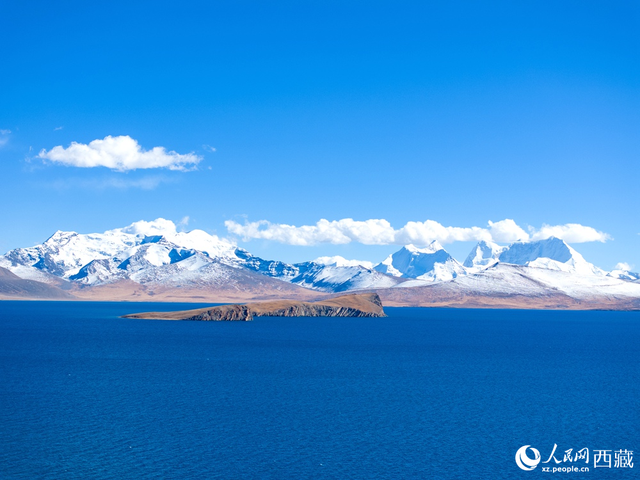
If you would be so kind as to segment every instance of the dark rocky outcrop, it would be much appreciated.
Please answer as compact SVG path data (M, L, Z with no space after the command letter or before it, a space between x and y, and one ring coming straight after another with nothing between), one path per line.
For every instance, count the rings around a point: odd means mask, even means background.
M183 311L173 312L153 312L125 315L125 318L179 320L212 321L248 321L260 316L299 317L305 316L316 317L382 317L386 316L379 296L375 293L345 295L315 302L303 302L284 300L239 305L235 304Z
M251 320L253 316L251 309L246 305L241 305L233 304L231 305L225 305L208 309L202 313L198 313L183 320L208 321L244 321Z

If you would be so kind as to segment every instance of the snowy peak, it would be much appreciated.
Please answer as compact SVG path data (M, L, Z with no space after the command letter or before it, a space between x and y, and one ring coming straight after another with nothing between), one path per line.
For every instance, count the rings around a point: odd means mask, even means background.
M500 262L537 268L541 268L585 275L604 275L605 272L588 262L576 251L561 239L554 237L550 237L547 239L531 242L516 242L512 244L502 252L498 258Z
M4 263L14 266L32 267L59 277L75 279L78 274L83 278L97 278L85 272L81 274L82 269L97 260L106 260L89 268L90 272L96 269L101 273L93 272L100 277L104 277L107 266L113 263L121 263L130 257L134 257L140 248L144 246L144 256L137 259L153 266L165 265L172 262L168 255L171 250L197 250L205 253L213 258L227 258L237 260L235 253L236 245L200 230L195 230L188 232L177 232L175 223L161 218L150 222L144 221L136 222L126 227L109 230L103 233L86 234L58 231L42 244L28 248L16 249L3 256Z
M373 262L368 261L354 260L349 260L341 256L321 256L311 262L321 265L340 267L347 267L360 266L369 269L373 269Z
M540 258L547 258L562 263L569 261L574 254L580 255L561 239L555 237L551 237L544 240L529 242L516 242L510 245L499 257L500 262L521 265L525 265Z
M411 244L405 245L402 250L405 250L414 254L430 254L435 253L441 251L445 251L443 247L437 240L433 240L430 244L425 247L417 247Z
M178 232L176 226L172 221L160 218L150 222L144 221L135 222L126 227L105 232L104 236L108 235L134 237L136 240L135 244L156 243L163 239L181 248L196 250L207 253L211 258L232 257L236 248L234 244L225 240L221 239L215 235L211 235L202 230L197 229L186 232Z
M50 244L48 245L57 244L64 244L68 242L71 238L78 235L76 232L69 232L57 230L54 234L45 241L44 244Z
M469 254L463 265L468 268L488 267L498 262L498 257L508 248L492 242L480 241Z
M563 240L555 237L550 237L543 240L528 242L519 241L507 246L500 246L494 243L482 241L477 244L464 262L464 266L477 271L490 267L498 262L508 264L524 266L535 268L560 271L584 275L606 275L604 271L587 262L583 257Z
M451 256L437 241L433 241L431 244L424 248L419 248L412 245L407 245L374 267L375 271L398 277L418 279L430 281L445 281L450 280L466 273L465 268Z

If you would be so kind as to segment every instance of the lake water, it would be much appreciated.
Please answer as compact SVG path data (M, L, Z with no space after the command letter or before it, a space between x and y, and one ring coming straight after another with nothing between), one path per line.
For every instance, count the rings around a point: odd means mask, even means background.
M594 449L639 451L640 443L640 312L571 312L386 308L389 318L258 318L252 322L180 322L119 319L119 315L142 311L194 308L199 305L163 304L35 302L0 302L0 479L200 479L298 479L473 478L492 479L552 477L587 478L637 478L640 466L621 468L593 468ZM544 462L556 443L559 466L578 465L563 461L564 450L588 448L590 473L544 473L541 465L526 473L514 463L515 452L524 444L537 448Z

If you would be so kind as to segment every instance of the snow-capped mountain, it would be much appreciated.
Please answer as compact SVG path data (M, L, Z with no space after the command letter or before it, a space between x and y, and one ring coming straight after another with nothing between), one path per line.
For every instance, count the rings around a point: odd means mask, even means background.
M531 307L536 308L593 308L597 306L632 308L640 308L640 281L626 271L607 276L605 272L588 262L563 240L552 237L547 239L533 242L515 242L507 247L481 241L471 252L465 262L467 268L465 274L452 275L445 281L425 282L423 271L431 267L437 279L438 269L447 264L448 256L438 244L433 242L427 250L407 246L388 258L375 268L396 275L416 278L397 285L381 293L382 299L401 305L434 305Z
M501 294L540 295L551 292L558 292L573 298L589 298L596 292L603 295L617 295L634 297L640 294L640 288L628 282L600 275L582 275L560 270L526 267L513 264L498 264L474 275L470 275L464 278L457 279L456 283L463 286L467 289L490 295Z
M605 271L586 261L583 256L561 239L553 237L542 240L529 242L515 242L508 246L501 246L494 243L482 241L477 244L464 262L464 266L476 272L485 268L492 266L498 262L507 264L518 265L584 275L606 275Z
M640 283L626 281L599 275L582 275L556 270L552 270L502 263L497 263L485 269L457 277L451 281L428 284L411 281L378 292L384 302L391 305L471 307L581 309L603 308L610 309L640 309Z
M584 275L607 275L605 272L587 261L576 251L561 239L555 237L551 237L544 240L529 242L516 242L512 244L501 253L498 258L500 262L518 265L523 265L536 268L540 268Z
M367 288L384 288L398 284L397 280L340 257L292 265L280 261L262 259L231 243L201 230L177 232L173 222L159 219L151 222L137 222L127 227L96 234L80 234L73 232L57 232L42 244L34 247L14 249L0 258L0 265L25 278L48 283L56 283L64 280L83 285L104 285L126 280L142 284L199 284L219 278L220 264L235 268L238 275L244 270L319 291L334 292Z
M200 230L178 232L173 222L159 219L152 222L137 222L127 227L96 234L82 234L58 231L41 245L13 250L0 257L0 265L27 282L32 291L45 291L50 285L82 298L93 298L91 292L100 291L101 298L153 299L162 294L166 299L205 298L278 298L286 296L310 298L314 291L332 293L359 290L386 292L382 297L403 304L435 304L464 305L472 300L477 305L523 305L536 306L563 305L567 308L581 308L585 305L603 305L614 308L637 308L640 304L640 275L623 269L607 273L591 264L562 240L554 238L532 242L518 242L505 246L480 241L462 266L436 241L422 249L408 244L371 269L369 263L336 257L321 257L313 261L294 264L260 258L230 242Z
M412 245L406 245L374 267L376 271L397 277L415 279L432 282L441 281L448 281L466 273L465 268L446 251L436 240L424 248L419 248Z
M469 268L485 268L497 263L499 257L508 247L499 245L492 242L488 242L483 240L478 243L470 253L463 264L464 267Z
M235 258L236 245L200 230L195 230L188 232L177 232L174 223L160 218L151 222L142 221L133 223L127 227L94 234L82 234L58 231L42 244L32 247L15 249L0 258L0 265L10 269L16 266L30 267L60 277L68 279L79 274L81 269L88 266L91 262L105 260L89 269L95 271L96 278L106 278L108 272L113 269L113 263L117 263L119 268L129 258L134 265L144 261L148 265L157 266L178 261L182 250L202 251L212 258ZM77 279L90 277L82 274Z
M262 274L311 289L328 292L340 292L358 289L385 288L398 284L398 280L368 268L363 267L341 257L337 260L326 263L322 263L324 259L317 260L295 264L288 264L279 261L265 260L255 256L242 249L236 249L236 255L240 260L239 264L243 267Z
M153 271L158 267L173 264L191 265L200 267L214 260L205 253L194 250L181 248L165 240L163 236L151 243L144 243L111 258L94 260L81 268L76 274L69 276L69 280L89 285L111 283L115 281L127 278L136 281L137 273ZM191 258L189 262L184 261Z

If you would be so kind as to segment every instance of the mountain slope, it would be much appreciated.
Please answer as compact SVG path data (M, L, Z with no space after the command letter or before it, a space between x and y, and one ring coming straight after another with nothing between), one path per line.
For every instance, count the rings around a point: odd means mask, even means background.
M310 300L321 298L324 293L310 290L238 267L233 267L219 261L208 259L203 265L196 265L204 257L195 255L184 261L140 271L127 278L114 282L98 285L87 285L75 284L72 292L76 297L87 300L181 301L241 302L255 300L287 299Z
M358 266L347 266L323 265L312 262L293 265L298 269L297 275L287 280L292 283L307 288L328 292L341 292L365 289L378 288L388 288L398 284L402 281L373 270Z
M610 308L615 309L640 309L640 284L611 278L604 276L571 274L567 272L507 264L498 264L484 270L446 282L429 285L418 285L411 288L402 288L405 284L389 289L377 291L386 305L433 306L508 308L578 309Z
M67 300L75 298L72 295L57 287L40 282L32 280L23 279L8 270L4 268L0 267L0 299L30 299L34 298L43 299L63 299Z

